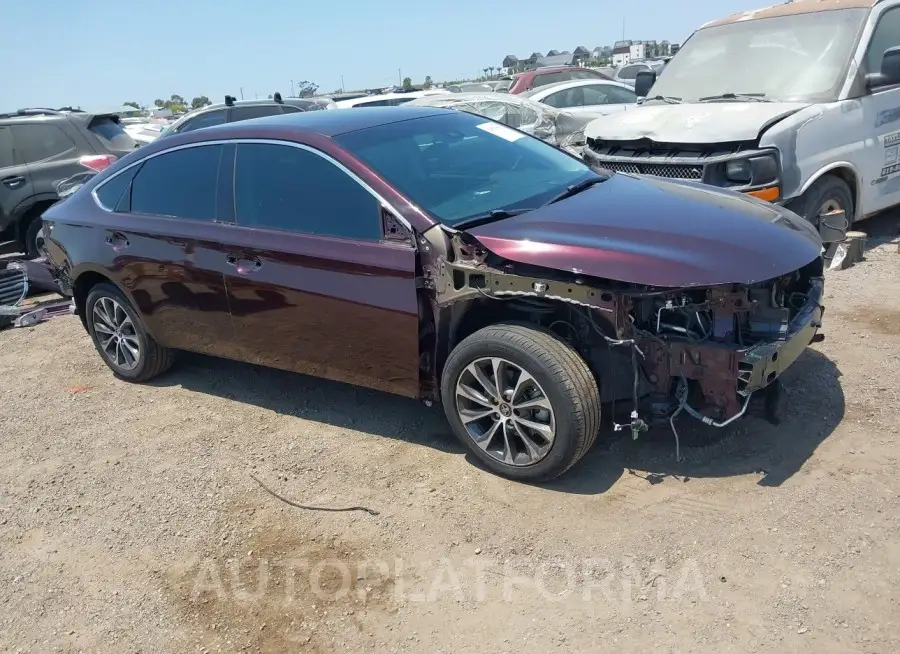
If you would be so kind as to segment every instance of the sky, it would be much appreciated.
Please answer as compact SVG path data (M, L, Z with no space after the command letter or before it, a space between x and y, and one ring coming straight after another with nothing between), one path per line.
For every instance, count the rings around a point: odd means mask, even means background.
M0 0L3 25L0 52L5 71L0 82L0 110L34 107L80 106L86 110L116 107L129 100L148 105L177 93L187 100L202 95L219 102L226 93L247 98L264 97L276 91L289 96L292 81L311 80L323 91L346 90L387 86L408 76L417 84L430 75L434 81L475 77L487 66L499 66L507 53L525 58L535 51L572 50L581 44L589 49L624 38L635 39L667 40L680 43L704 22L733 13L773 4L773 0L624 0L591 0L565 3L546 0L518 0L512 3L477 0L205 0L114 2L105 0Z

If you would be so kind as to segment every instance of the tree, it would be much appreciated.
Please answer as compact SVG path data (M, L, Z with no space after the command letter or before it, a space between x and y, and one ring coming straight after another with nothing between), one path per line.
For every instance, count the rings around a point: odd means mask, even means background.
M154 101L154 105L159 108L161 108L165 106L165 101L161 99L157 99Z
M129 101L124 103L123 106L130 106L140 111L141 107L138 103L133 101Z
M198 96L193 98L191 102L191 108L196 109L204 106L211 103L206 95L202 96Z
M310 97L315 94L319 87L317 84L307 80L304 80L297 83L296 87L297 97Z
M177 94L172 94L170 97L170 103L173 104L184 105L185 103L183 97Z
M482 69L485 76L486 77L487 77L488 69L489 68L485 68L483 69Z
M493 77L494 66L489 66L489 69L488 67L490 77Z
M431 76L426 76L423 85L424 89L428 89L432 88L433 84L433 82Z
M412 87L412 81L410 77L407 77L402 80L402 88L405 90L410 90Z

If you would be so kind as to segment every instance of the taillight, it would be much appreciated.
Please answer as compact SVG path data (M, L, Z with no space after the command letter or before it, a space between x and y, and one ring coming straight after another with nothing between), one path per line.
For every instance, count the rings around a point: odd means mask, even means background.
M101 155L96 155L82 156L79 160L80 164L98 173L102 171L114 163L117 159L116 155L108 154L103 154Z

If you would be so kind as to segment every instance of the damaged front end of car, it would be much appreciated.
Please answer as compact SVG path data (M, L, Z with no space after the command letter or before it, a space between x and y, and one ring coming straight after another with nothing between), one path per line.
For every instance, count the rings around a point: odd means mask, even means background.
M758 283L671 288L626 283L509 261L494 254L469 233L448 228L431 230L421 238L423 293L431 315L423 335L422 383L436 398L441 367L454 344L483 326L499 322L519 321L553 331L579 352L597 379L602 404L628 403L631 418L615 428L629 430L634 438L654 424L669 422L674 431L674 418L684 412L709 425L722 428L751 411L777 424L781 417L781 375L802 353L808 344L821 340L824 282L821 256L787 274Z

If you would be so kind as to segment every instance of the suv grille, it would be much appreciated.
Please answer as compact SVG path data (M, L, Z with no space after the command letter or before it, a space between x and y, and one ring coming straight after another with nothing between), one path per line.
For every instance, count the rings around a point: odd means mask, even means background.
M703 180L703 166L679 165L656 163L649 163L613 162L600 159L598 163L603 167L619 172L650 175L662 177L692 180Z
M27 278L24 270L13 268L7 268L0 271L0 306L14 306L23 300L27 292Z

